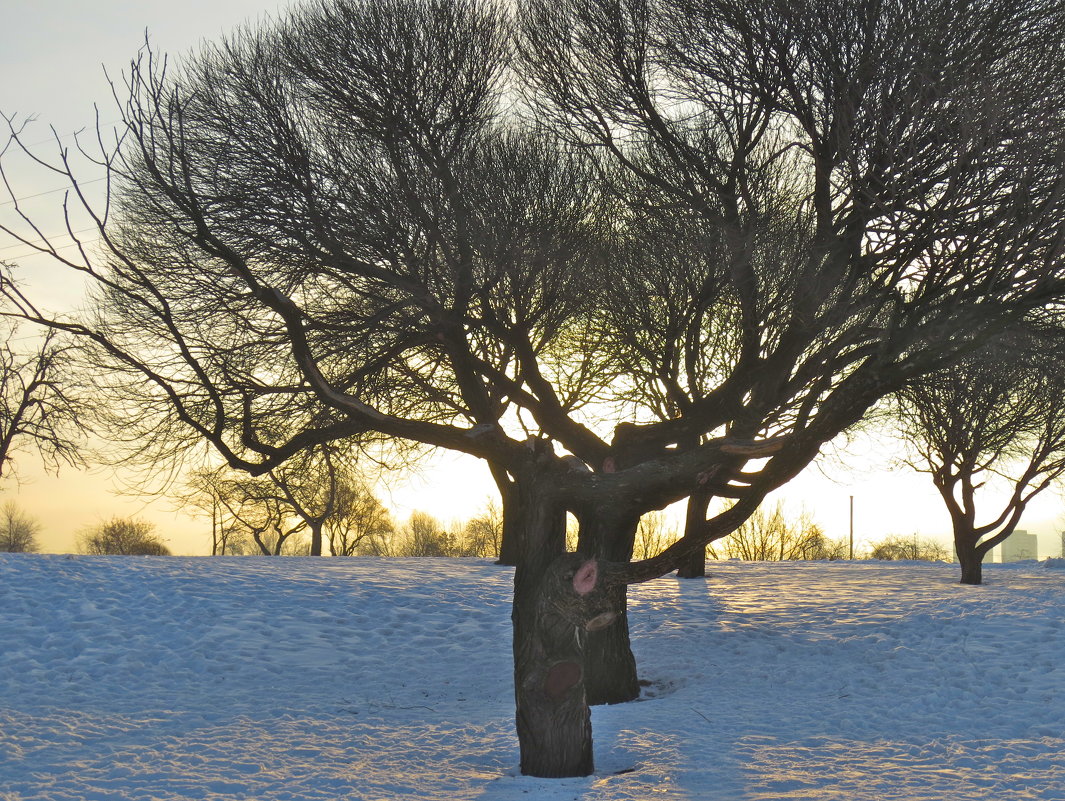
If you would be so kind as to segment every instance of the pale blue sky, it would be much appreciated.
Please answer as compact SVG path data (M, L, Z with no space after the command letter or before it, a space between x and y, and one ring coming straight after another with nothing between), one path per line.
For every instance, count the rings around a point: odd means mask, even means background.
M283 0L183 0L171 3L129 0L0 0L0 76L0 108L4 113L37 114L42 123L53 124L64 133L93 123L92 103L99 102L105 119L111 119L109 90L102 71L105 66L116 78L143 43L146 29L156 48L177 55L238 25L289 5Z

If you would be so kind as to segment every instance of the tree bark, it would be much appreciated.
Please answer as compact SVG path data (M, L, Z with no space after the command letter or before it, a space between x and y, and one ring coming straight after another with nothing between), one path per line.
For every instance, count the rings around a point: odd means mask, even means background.
M599 561L570 553L558 557L542 575L536 594L535 619L521 655L521 669L516 669L516 693L519 699L517 720L521 747L522 774L556 778L588 775L594 771L590 711L585 692L582 647L586 634L610 623L616 614L611 605L611 594L605 591Z
M514 484L521 504L509 510L521 546L515 574L514 602L512 611L516 721L523 775L558 778L589 775L594 769L590 713L585 692L582 648L584 629L607 623L611 617L595 561L565 553L565 509L544 477L524 476ZM514 509L520 509L521 514L514 518Z
M705 565L706 559L705 548L697 552L693 552L678 568L677 573L678 578L698 578L705 577L706 573Z
M607 589L611 604L617 611L617 619L611 624L588 634L584 652L585 680L588 702L593 705L624 703L637 699L640 691L635 658L632 653L627 614L627 586L616 585ZM578 551L608 562L629 562L632 557L639 516L621 512L605 504L594 510L578 514L580 528Z
M712 493L701 489L690 496L687 503L684 536L693 539L698 538L703 532L707 525L706 516ZM678 578L696 578L705 577L706 547L694 551L682 561L678 567L677 574Z
M589 632L584 649L585 680L588 703L592 705L612 704L629 702L639 697L640 689L635 658L632 653L627 614L627 586L612 586L606 590L612 606L618 610L616 619L613 623L597 631Z
M492 466L491 471L500 494L503 518L499 556L496 565L516 566L521 556L520 530L522 526L521 496L504 468Z
M975 537L960 536L956 532L955 539L955 546L961 569L961 583L971 585L982 585L982 562L986 552L981 550L975 543Z

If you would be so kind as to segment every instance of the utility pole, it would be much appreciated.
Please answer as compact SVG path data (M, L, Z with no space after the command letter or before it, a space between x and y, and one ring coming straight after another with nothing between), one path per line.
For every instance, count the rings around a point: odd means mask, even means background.
M854 495L849 495L849 515L850 519L849 532L849 559L854 560Z

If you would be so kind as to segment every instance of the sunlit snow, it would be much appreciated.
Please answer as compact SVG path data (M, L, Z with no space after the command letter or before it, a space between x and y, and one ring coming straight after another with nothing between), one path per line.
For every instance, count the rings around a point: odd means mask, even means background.
M630 606L636 655L648 688L642 701L594 710L597 775L555 782L518 776L511 682L509 600L512 572L478 559L143 558L4 555L0 557L0 797L1 801L120 799L303 799L524 801L674 799L863 801L985 799L1065 801L1065 571L1061 561L985 567L985 587L961 587L955 566L906 563L711 564L708 580L661 579L632 590Z

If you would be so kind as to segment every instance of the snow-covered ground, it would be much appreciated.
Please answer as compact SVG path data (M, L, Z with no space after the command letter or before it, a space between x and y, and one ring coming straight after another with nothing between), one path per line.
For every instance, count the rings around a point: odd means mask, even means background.
M644 701L594 710L597 775L557 781L520 777L512 716L509 617L510 571L479 560L144 558L2 555L0 559L0 797L3 801L127 799L299 799L540 801L649 799L1038 800L1065 800L1065 570L1034 562L986 568L986 586L962 587L952 566L905 563L712 564L709 580L661 579L632 590L631 615L640 673L653 683Z

